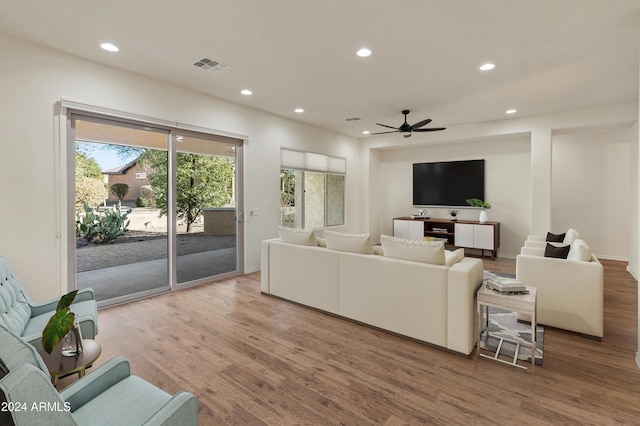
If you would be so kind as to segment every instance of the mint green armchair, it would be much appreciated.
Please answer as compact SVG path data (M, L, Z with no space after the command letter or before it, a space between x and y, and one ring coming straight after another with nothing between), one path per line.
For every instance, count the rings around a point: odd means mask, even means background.
M31 301L26 293L22 284L3 257L0 255L0 323L31 344L39 351L43 350L41 340L43 331L47 323L55 311L59 299L52 300L44 303L35 303ZM98 331L97 305L92 288L78 291L71 309L78 319L83 338L93 339Z
M0 379L0 397L12 410L0 413L0 424L20 426L43 425L79 425L104 426L123 425L129 426L142 425L188 426L198 424L197 399L190 393L182 391L173 396L131 373L129 363L121 356L110 360L60 392L53 387L46 367L33 347L0 324L0 357L10 371Z

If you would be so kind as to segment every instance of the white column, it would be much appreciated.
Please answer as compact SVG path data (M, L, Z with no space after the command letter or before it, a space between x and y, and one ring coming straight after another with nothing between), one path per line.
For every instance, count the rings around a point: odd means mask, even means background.
M531 234L540 235L546 235L546 232L551 230L551 179L552 143L552 133L550 128L546 127L542 127L533 129L531 135L531 153L532 193L531 206L532 210L531 219Z

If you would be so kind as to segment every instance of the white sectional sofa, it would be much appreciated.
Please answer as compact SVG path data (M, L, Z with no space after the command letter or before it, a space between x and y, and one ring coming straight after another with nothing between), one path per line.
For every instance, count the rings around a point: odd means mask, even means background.
M516 259L516 278L526 284L537 288L537 319L539 323L599 338L603 338L603 294L604 282L602 265L583 240L579 239L579 234L574 238L555 244L571 246L567 259L545 257L546 242L544 237L530 236Z
M262 241L261 278L261 289L263 293L282 298L416 339L466 355L470 354L474 348L476 319L475 297L483 276L483 262L478 258L463 258L451 266L433 264L387 257L371 253L367 254L336 250L311 244L307 245L284 242L280 239Z

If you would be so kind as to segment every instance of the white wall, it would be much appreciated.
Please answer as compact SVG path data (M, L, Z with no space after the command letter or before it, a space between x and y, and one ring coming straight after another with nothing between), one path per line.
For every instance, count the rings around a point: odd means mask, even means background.
M561 233L570 228L577 229L598 257L626 261L629 257L629 231L631 203L629 198L630 190L631 145L632 133L630 128L572 132L568 134L554 136L552 146L552 209L551 224L553 233Z
M379 197L382 201L380 212L381 232L392 236L392 218L416 214L417 210L412 205L412 164L418 162L426 162L485 159L485 199L493 205L488 212L490 220L501 222L501 243L498 253L500 257L515 258L528 234L530 221L531 156L529 138L519 138L500 138L488 140L381 151L379 167ZM428 208L428 215L433 218L449 218L448 209L442 208ZM479 211L475 209L461 209L459 219L478 220Z
M245 215L245 271L259 270L260 260L260 241L277 235L276 229L279 219L279 147L284 146L347 158L347 194L357 194L359 186L358 161L358 143L356 139L169 85L0 35L0 62L3 111L0 118L3 139L0 145L0 173L3 207L0 211L0 255L4 256L22 281L31 297L37 301L55 297L67 291L65 271L66 249L60 199L67 185L60 180L59 102L63 97L120 110L246 136L244 178L246 212L259 207L260 216ZM347 198L347 228L356 228L360 213L357 196Z

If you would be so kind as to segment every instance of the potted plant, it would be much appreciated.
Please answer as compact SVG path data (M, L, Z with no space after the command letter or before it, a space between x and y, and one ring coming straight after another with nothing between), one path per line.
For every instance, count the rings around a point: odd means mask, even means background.
M70 306L75 298L78 291L76 290L61 297L56 307L56 311L50 319L42 332L42 345L44 350L50 354L56 345L71 332L75 338L74 347L71 351L63 352L64 355L76 355L82 351L82 340L77 322L75 318L75 314L70 310Z
M461 210L455 209L451 209L449 210L450 218L452 221L456 221L457 220L457 216L460 211Z
M486 223L488 220L488 216L486 212L486 210L491 208L491 204L485 201L481 200L477 198L471 198L466 200L467 204L468 204L473 207L477 207L482 209L480 213L479 222L482 223Z

